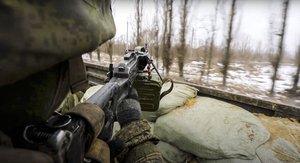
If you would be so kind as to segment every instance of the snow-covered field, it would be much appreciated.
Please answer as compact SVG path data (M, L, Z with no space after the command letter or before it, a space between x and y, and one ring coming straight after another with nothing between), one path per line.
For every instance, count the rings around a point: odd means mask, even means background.
M202 72L203 62L199 61L193 61L185 64L184 71L184 78L179 78L177 64L175 60L171 68L171 71L169 75L178 80L181 80L205 86L223 90L257 98L273 100L279 102L284 103L289 105L300 106L300 96L295 97L295 96L292 97L288 95L287 89L292 88L293 81L292 77L296 72L296 66L292 64L282 64L280 67L275 87L275 93L272 97L268 94L272 84L271 78L273 71L272 66L267 62L254 62L245 64L241 63L234 63L230 64L230 68L228 74L227 83L226 87L222 87L222 77L223 77L221 72L222 64L218 63L217 65L212 66L208 77L206 71ZM100 63L97 59L96 53L93 53L92 61L89 55L85 54L83 57L85 61L91 62L105 66L108 66L109 62L109 56L102 53ZM113 56L113 63L116 64L121 60L121 56ZM162 75L162 64L160 61L158 65L159 72L160 71ZM297 86L300 87L300 81ZM204 74L202 78L200 74ZM154 61L155 65L157 63Z
M288 96L288 89L292 88L293 80L293 76L296 72L296 66L291 64L282 64L280 67L275 87L275 93L273 97L270 97L269 93L272 84L271 77L273 74L273 70L272 66L268 63L259 62L247 63L248 64L234 63L230 64L230 69L228 72L227 87L223 87L222 84L223 75L220 71L223 65L219 64L213 67L208 77L206 75L206 71L200 83L200 76L202 67L202 63L194 61L185 65L184 69L186 76L183 78L187 81L191 82L221 89L249 96L265 99L269 99L289 104L294 105L300 106L300 97L292 97ZM298 87L300 87L300 83L298 83Z

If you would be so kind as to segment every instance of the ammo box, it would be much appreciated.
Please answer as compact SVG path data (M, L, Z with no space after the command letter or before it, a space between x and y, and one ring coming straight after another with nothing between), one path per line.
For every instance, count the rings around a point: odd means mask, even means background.
M153 78L149 80L148 80L146 76L144 76L138 75L135 80L133 86L137 91L139 96L139 100L140 102L142 111L156 112L159 107L160 97L160 93L162 85L162 81L158 80L160 79Z

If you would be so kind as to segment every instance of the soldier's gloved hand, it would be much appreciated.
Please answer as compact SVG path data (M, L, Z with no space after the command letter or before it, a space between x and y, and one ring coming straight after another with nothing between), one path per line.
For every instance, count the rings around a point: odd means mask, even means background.
M116 112L116 116L118 121L120 124L121 128L122 128L128 124L133 121L140 120L142 117L141 108L140 104L138 100L138 96L137 92L135 88L132 88L127 98L123 100L123 101L119 106L119 107Z
M123 147L115 145L110 146L111 152L116 155L119 162L128 162L132 163L149 162L153 162L162 163L163 159L159 151L155 145L159 141L151 132L151 128L147 121L142 119L141 108L140 104L138 100L138 95L136 90L132 89L128 96L120 105L116 112L117 119L121 126L121 131L117 132L113 139L116 143L118 140L120 145L121 143ZM116 151L118 147L119 151ZM120 153L121 148L122 150Z

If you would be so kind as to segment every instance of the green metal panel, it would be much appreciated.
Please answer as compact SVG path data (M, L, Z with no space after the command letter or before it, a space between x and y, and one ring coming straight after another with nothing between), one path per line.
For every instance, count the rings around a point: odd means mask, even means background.
M159 107L160 95L161 87L162 83L155 79L156 78L148 80L145 76L138 76L135 81L134 84L134 88L136 88L138 93L142 111L146 111L155 112L158 108Z

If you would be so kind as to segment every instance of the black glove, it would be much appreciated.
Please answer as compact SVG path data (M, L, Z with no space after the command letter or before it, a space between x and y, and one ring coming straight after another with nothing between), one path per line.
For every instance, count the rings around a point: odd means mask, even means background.
M122 128L131 122L136 120L140 120L142 117L141 108L140 104L138 100L138 95L136 89L132 88L128 95L126 99L123 100L116 112L116 116L118 121L120 124L121 128Z

